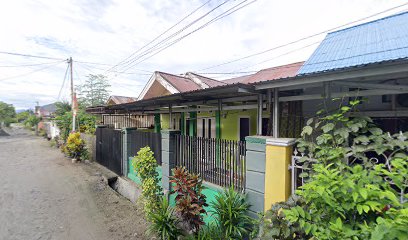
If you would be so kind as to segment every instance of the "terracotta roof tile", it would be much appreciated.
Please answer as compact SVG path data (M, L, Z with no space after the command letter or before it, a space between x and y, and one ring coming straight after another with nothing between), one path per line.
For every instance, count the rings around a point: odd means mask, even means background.
M227 83L210 78L194 73L189 73L191 74L198 78L199 79L211 88L211 87L215 87L223 85L226 85Z
M229 79L226 79L222 81L228 84L242 83L244 81L248 79L254 75L255 74L250 74L252 75L247 75L233 78Z
M115 102L116 104L120 104L133 102L137 100L137 98L124 96L119 96L114 95L110 96L110 97L108 101L111 100Z
M271 80L296 76L299 70L302 66L304 62L296 62L298 63L294 63L275 67L260 70L249 78L242 81L242 83L246 84L264 81Z
M242 76L224 80L222 81L228 84L241 83L248 84L252 83L265 81L296 76L299 70L303 64L305 62L297 62L299 63L294 63L275 67L264 69L261 70L253 74L249 75Z
M197 90L202 88L192 80L188 78L171 74L162 72L158 72L158 74L166 80L174 87L180 92L187 92Z

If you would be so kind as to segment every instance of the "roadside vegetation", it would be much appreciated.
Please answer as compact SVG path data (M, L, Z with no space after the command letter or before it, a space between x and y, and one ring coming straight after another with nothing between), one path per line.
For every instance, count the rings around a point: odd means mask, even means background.
M3 125L7 127L11 125L9 124L16 122L16 114L14 106L12 104L8 104L4 102L0 101L0 129L2 125Z
M231 188L220 192L212 206L214 210L208 213L203 209L207 204L200 176L192 174L182 167L175 167L170 182L174 188L169 196L161 193L160 180L155 170L157 165L150 148L141 149L133 161L139 177L142 181L143 195L146 217L151 222L150 233L162 239L343 239L400 240L408 238L408 191L408 133L389 134L384 132L368 117L351 117L352 112L362 102L355 100L346 105L341 104L338 110L330 112L320 111L317 117L309 120L303 130L302 138L298 140L297 147L303 155L302 162L305 169L301 176L307 180L288 201L275 204L257 220L250 219L247 214L249 207L244 195L238 193ZM209 224L204 223L203 218L205 214L210 214L217 220Z
M149 234L158 237L163 240L184 239L242 239L249 238L256 227L253 220L246 215L250 205L245 201L245 195L236 192L233 188L227 189L219 194L214 203L210 203L214 210L212 213L207 213L204 208L207 204L206 197L202 192L203 188L201 176L190 173L183 167L177 167L172 170L173 173L169 183L173 185L173 190L165 196L162 192L161 181L156 170L158 166L152 152L148 146L141 149L132 161L136 172L142 183L142 196L141 200L144 207L146 218L150 223L150 229ZM217 221L206 225L203 219L205 214L211 214ZM174 202L174 207L169 205L169 200Z
M342 239L400 240L408 238L408 196L407 192L408 184L408 133L388 134L377 127L369 117L349 117L355 107L361 103L356 99L333 113L320 111L318 117L309 120L303 130L302 137L298 142L298 148L305 155L302 159L303 165L307 170L303 174L307 179L305 184L296 191L296 195L285 202L275 204L265 215L262 221L263 232L260 238L265 239Z

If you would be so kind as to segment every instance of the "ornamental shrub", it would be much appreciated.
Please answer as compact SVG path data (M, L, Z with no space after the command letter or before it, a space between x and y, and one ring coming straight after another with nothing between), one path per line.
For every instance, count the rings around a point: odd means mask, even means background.
M149 233L157 235L162 240L177 240L182 234L180 230L177 225L178 225L179 221L174 215L174 208L170 206L168 201L166 197L161 197L159 200L158 208L153 212L149 215L149 220L151 221L151 225L149 227Z
M163 196L162 189L160 186L160 179L156 170L158 166L154 154L148 146L141 149L133 159L132 163L135 170L142 183L142 200L144 205L144 209L147 219L150 214L160 209L159 205L162 194Z
M183 223L187 225L189 231L192 231L193 233L197 233L202 225L204 225L203 218L202 214L206 214L206 209L205 211L204 206L209 206L206 202L206 196L202 192L203 188L202 184L202 180L198 175L189 173L185 167L176 167L175 169L171 169L173 173L171 177L170 183L174 185L171 194L176 194L175 200L176 202L176 212L182 219Z
M273 205L271 209L266 212L261 220L261 230L260 239L265 240L273 239L286 240L308 239L311 237L306 235L304 231L296 221L292 222L288 221L285 214L283 210L294 208L298 208L298 211L303 211L304 205L304 200L298 196L294 195L285 202L280 202ZM304 211L306 215L307 219L312 219L308 211Z
M66 145L64 147L64 151L68 156L73 158L80 159L84 151L86 151L85 146L85 141L80 137L80 133L76 132L74 132L69 134Z
M252 230L253 226L252 227L253 220L247 215L250 205L246 201L245 196L235 191L233 187L228 188L215 197L215 200L212 204L213 209L212 213L215 218L222 233L222 239L242 239L249 236Z
M295 226L299 226L306 234L311 235L316 239L408 239L408 228L406 228L408 206L407 202L408 174L408 133L388 134L377 127L369 117L351 117L350 112L361 102L356 99L333 113L329 113L308 121L298 145L304 156L301 160L308 169L308 180L296 193L306 204L288 209L283 209L285 219Z

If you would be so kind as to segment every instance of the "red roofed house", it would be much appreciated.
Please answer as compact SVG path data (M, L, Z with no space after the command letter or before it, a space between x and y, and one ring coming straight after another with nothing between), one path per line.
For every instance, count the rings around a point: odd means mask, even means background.
M176 129L181 130L183 134L188 135L210 138L220 138L230 140L242 140L247 136L256 134L257 124L257 108L252 104L258 100L256 96L246 97L245 106L239 107L241 100L226 103L226 109L217 115L217 111L208 108L210 104L204 104L206 98L211 98L211 93L201 95L203 100L198 104L194 104L182 106L172 106L172 114L168 114L170 106L165 106L157 110L156 116L155 125L161 126L155 129ZM290 64L261 70L253 74L221 81L190 72L182 75L177 75L156 71L151 77L139 96L137 101L142 101L175 94L192 93L198 94L202 90L225 88L234 84L241 85L245 85L270 80L291 77L296 75L303 62ZM288 136L294 136L299 134L302 125L301 112L301 104L297 102L292 102L290 108L288 103L282 107L282 123L285 124L289 122L289 111L298 118L290 121L297 127L291 127L292 131L287 133ZM265 110L262 121L264 127L262 132L266 135L271 132L267 124L270 120L270 113ZM192 108L201 110L190 111L186 110ZM289 127L282 126L285 130Z

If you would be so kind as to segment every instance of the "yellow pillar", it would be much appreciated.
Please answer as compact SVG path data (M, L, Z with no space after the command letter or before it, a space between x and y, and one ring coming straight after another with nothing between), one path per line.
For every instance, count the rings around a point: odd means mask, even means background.
M265 211L269 210L273 204L278 202L285 201L288 199L291 193L291 174L289 168L293 151L292 147L295 142L295 139L281 138L271 138L266 140L266 151L265 174L264 208Z

